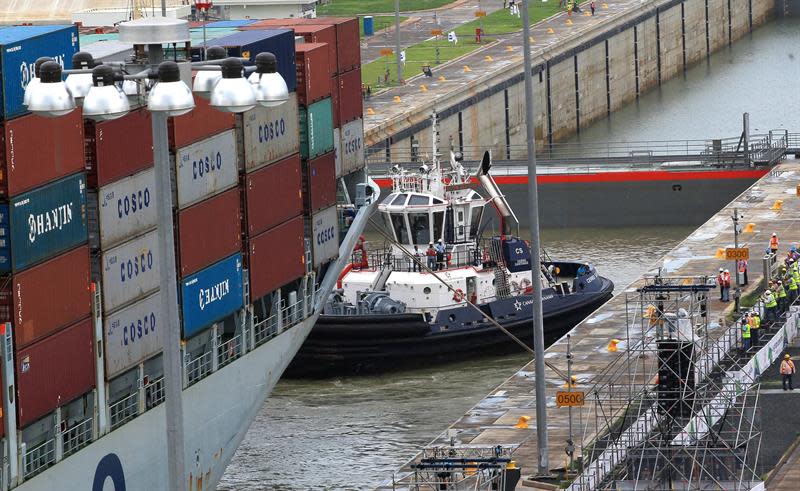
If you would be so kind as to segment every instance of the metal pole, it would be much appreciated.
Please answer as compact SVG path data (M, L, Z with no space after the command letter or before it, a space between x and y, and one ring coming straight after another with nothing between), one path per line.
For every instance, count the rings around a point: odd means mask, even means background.
M397 77L398 83L402 84L403 82L402 70L401 55L400 26L400 19L399 10L400 0L395 0L395 35L396 55L397 73Z
M567 475L573 469L574 458L573 422L572 405L568 406L569 432L567 443L567 453L569 457L569 466L567 470ZM567 374L567 391L571 392L573 388L572 377L572 365L571 342L571 338L570 334L567 334L567 355L566 353L568 367Z
M182 397L182 369L180 343L181 335L177 309L178 305L173 220L170 160L168 141L167 115L162 112L151 112L152 124L153 151L156 174L155 186L157 205L158 227L158 251L160 259L160 294L162 310L166 316L163 353L167 449L168 479L166 488L175 491L185 491L184 440ZM160 45L148 45L149 62L155 66L163 60L163 52Z
M166 0L161 0L161 13L162 17L166 17Z
M739 271L738 264L739 260L734 260L734 277L736 280L736 287L734 293L734 301L735 303L734 310L737 314L739 311L740 294L741 294L740 286ZM734 208L733 216L734 232L734 247L738 250L739 223L738 222L738 209Z
M533 336L535 356L535 383L538 460L538 475L549 475L548 439L547 434L545 375L543 329L541 270L538 206L538 193L536 175L535 134L533 111L533 90L529 11L529 0L522 0L522 11L524 67L528 171L528 206L531 234L531 261L533 292Z

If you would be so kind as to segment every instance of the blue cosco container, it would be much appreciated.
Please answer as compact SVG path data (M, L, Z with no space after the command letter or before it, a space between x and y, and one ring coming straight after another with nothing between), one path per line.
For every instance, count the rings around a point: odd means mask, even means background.
M295 91L296 84L295 44L293 31L288 29L276 29L272 30L254 30L242 31L206 42L208 46L221 46L226 48L229 56L248 58L252 63L259 52L271 52L277 57L278 71L284 79L290 92ZM192 51L193 59L200 54L200 50ZM202 43L198 45L202 47Z
M15 197L8 205L3 204L0 213L8 211L10 227L11 269L16 272L63 252L87 241L86 190L86 179L82 172ZM8 268L0 272L9 272Z
M231 314L242 307L244 302L243 292L242 261L241 253L237 253L210 266L182 280L181 287L183 327L183 338L190 338L215 322Z
M0 30L0 97L3 101L0 105L0 119L9 119L25 113L26 109L23 103L24 91L29 80L34 77L34 64L37 58L45 56L52 57L61 64L63 68L71 68L72 55L78 51L79 45L77 27L72 25L49 25L45 26L17 26Z

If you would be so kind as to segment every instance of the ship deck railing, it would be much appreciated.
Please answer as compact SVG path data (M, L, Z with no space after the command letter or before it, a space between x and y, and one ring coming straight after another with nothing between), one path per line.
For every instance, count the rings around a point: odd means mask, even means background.
M239 358L242 354L242 336L238 335L231 338L226 341L222 341L224 337L220 334L218 344L218 367L221 368Z
M109 405L109 415L110 427L113 430L133 419L139 415L139 392L135 392Z
M393 251L391 247L381 247L377 249L370 250L368 245L366 256L367 261L364 265L361 251L355 251L351 257L352 269L356 271L363 270L379 270L388 265L393 271L406 272L426 271L425 266L435 271L443 271L451 269L457 269L470 266L490 266L489 261L484 253L485 247L476 247L469 243L470 250L462 248L446 252L444 263L437 262L435 256L430 256L434 259L429 263L428 256L424 254L427 249L421 249L418 258L422 265L422 267L405 254Z
M23 453L23 471L26 479L31 477L41 472L52 465L56 462L56 442L54 438L45 441L37 445L30 449L25 449Z
M63 456L66 457L76 452L91 443L93 439L94 423L93 418L88 418L76 424L67 429L63 435Z
M186 376L185 387L188 387L199 381L212 373L213 358L214 354L212 351L207 351L194 358L188 360L185 364L185 372Z

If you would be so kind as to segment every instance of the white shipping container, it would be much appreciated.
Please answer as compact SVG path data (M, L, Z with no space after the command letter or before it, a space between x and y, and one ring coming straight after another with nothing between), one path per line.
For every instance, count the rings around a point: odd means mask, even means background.
M338 215L336 206L332 206L315 213L312 217L312 242L313 262L314 268L325 263L338 256L339 248L339 230Z
M157 231L154 230L102 253L101 260L103 300L105 313L110 314L117 309L140 299L156 290L159 285L159 273L160 261L157 250Z
M238 184L238 173L239 165L236 144L235 130L229 130L183 148L176 150L177 204L181 209L206 199L230 188Z
M98 194L98 200L100 235L100 247L105 250L136 236L156 226L157 222L155 184L155 169L152 167L131 176L101 187Z
M103 325L105 346L106 377L111 378L127 370L158 353L163 349L163 336L165 317L161 309L160 293L156 292L148 297L110 315L105 316Z
M341 175L347 175L351 173L364 168L365 164L364 136L363 119L358 119L345 124L341 129Z
M251 171L300 151L299 132L299 120L297 98L295 93L290 93L289 100L281 105L272 107L265 107L259 106L244 113L243 118L243 149L245 169Z
M339 128L335 128L333 133L334 143L335 165L335 176L338 178L342 176L342 166L341 143L341 131Z

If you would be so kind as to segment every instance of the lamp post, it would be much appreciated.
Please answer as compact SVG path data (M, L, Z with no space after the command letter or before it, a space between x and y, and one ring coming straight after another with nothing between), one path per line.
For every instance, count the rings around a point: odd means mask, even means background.
M188 22L155 18L126 22L134 39L146 39L147 52L146 69L139 70L143 64L96 64L89 53L79 52L73 58L75 69L63 71L57 62L50 60L37 61L39 82L27 85L25 97L29 110L42 116L57 117L68 113L82 104L84 117L100 121L120 118L130 111L129 94L146 98L147 108L152 114L153 153L156 172L156 191L158 226L158 252L162 262L160 269L160 294L162 311L165 315L166 327L163 351L167 448L168 489L182 491L186 489L184 453L182 390L181 331L178 316L177 284L167 117L189 113L195 106L192 91L182 80L179 63L163 60L162 43L188 41ZM286 82L277 72L275 55L261 52L256 58L256 66L245 68L240 58L225 58L224 48L208 48L210 61L191 63L191 69L199 71L194 86L199 95L210 99L210 105L221 111L239 113L259 105L274 106L289 100ZM62 74L68 74L66 82L62 81ZM243 77L252 71L249 80Z
M522 11L524 64L524 79L526 118L526 130L528 169L528 207L531 232L531 260L533 291L533 339L535 355L535 389L538 462L538 474L544 476L549 474L549 464L546 413L546 401L542 304L541 269L538 204L538 191L536 177L535 137L533 114L533 95L529 10L529 0L522 0Z

